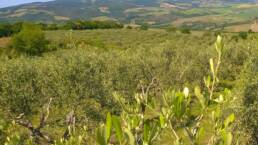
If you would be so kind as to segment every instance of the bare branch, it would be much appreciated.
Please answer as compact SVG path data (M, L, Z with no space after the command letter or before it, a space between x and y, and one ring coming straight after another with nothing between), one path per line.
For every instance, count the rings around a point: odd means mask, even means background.
M21 114L17 117L16 117L15 121L17 124L22 126L30 130L31 134L31 135L35 140L36 143L39 144L41 143L39 142L40 138L41 138L48 143L52 144L54 143L52 139L47 135L41 132L41 129L45 126L47 118L48 118L49 114L49 110L52 99L51 97L49 102L46 106L46 112L43 112L43 113L41 117L39 126L36 128L34 128L32 123L28 120L22 119L24 115L25 114Z
M34 129L34 127L33 127L31 122L27 120L22 121L24 120L17 120L14 122L24 127L29 129L31 131L35 130Z
M69 138L71 133L70 132L72 128L73 132L75 131L75 123L76 119L74 110L72 110L68 115L67 113L66 120L65 121L68 126L63 136L64 139L68 139Z
M43 112L43 113L40 120L40 126L39 124L38 129L40 129L44 127L46 123L46 121L49 115L49 111L50 105L52 101L52 98L50 98L49 102L46 106L46 112Z

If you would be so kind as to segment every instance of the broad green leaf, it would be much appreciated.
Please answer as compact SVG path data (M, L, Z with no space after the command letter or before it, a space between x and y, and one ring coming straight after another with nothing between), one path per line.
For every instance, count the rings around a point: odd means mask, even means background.
M232 143L233 136L230 132L226 134L228 135L227 136L226 145L231 145Z
M231 132L228 132L224 130L223 129L221 133L223 141L223 145L231 145L232 144L233 136Z
M205 136L205 131L203 127L201 127L198 131L196 135L196 140L198 141L203 137Z
M217 43L220 44L222 43L222 38L219 34L217 37Z
M216 121L215 111L212 111L211 115L212 119L212 121L216 122L214 121Z
M121 123L119 117L115 116L112 116L112 118L113 126L114 126L117 138L119 141L120 142L122 142L123 134L121 126Z
M231 91L229 89L225 88L223 92L223 96L227 97L231 95Z
M217 39L215 45L216 50L219 55L222 53L223 46L224 44L223 45L223 40L221 36L219 35L218 34Z
M178 93L177 92L176 97L174 101L174 106L173 110L175 114L176 117L178 118L182 117L182 116L185 112L184 103L183 105L184 101L184 94L180 93Z
M204 78L204 82L207 88L208 87L209 89L211 82L211 77L209 75L206 79L206 77Z
M235 116L236 115L232 114L226 118L224 122L225 127L229 127L227 126L235 120Z
M213 110L211 116L212 114L212 119L213 121L217 121L221 116L222 115L221 108L220 107L216 107L214 111Z
M105 130L106 142L109 142L110 136L111 134L112 120L110 112L109 111L106 117L106 123Z
M219 97L213 100L218 103L222 103L224 100L224 99L222 95L219 95Z
M214 64L212 57L210 60L210 69L214 77L215 77Z
M97 131L97 141L99 145L107 145L105 140L105 136L104 136L102 128L98 128Z
M201 90L197 85L197 88L196 86L194 90L196 97L197 97L199 101L202 106L203 109L205 106L205 102L206 102L204 97L201 92Z
M136 94L135 97L135 101L136 99L137 104L141 104L141 100L142 96L141 98L140 94Z
M140 120L138 116L133 116L132 115L130 124L132 128L134 128L138 126L140 122Z
M149 141L150 130L150 126L149 122L145 122L144 125L143 141L146 143L150 142Z
M160 115L159 119L160 123L160 127L163 128L165 127L165 119L163 115Z

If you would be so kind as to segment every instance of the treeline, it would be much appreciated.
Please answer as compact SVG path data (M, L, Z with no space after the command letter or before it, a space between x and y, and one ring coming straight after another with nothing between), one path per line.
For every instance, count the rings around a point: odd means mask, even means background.
M120 23L115 21L87 21L78 20L74 21L69 21L65 23L61 24L51 23L52 24L42 23L35 23L35 25L39 25L40 26L42 30L78 30L97 29L116 29L123 28L123 24ZM28 23L26 22L19 22L15 23L0 23L0 37L8 37L21 31L23 23Z
M63 25L59 26L59 29L70 29L77 30L94 29L110 29L123 28L123 24L113 21L83 21L79 20L77 21L70 21ZM53 26L51 27L50 25L49 29L53 28Z
M12 35L13 34L20 32L22 28L23 22L18 22L16 23L11 24L9 23L3 23L1 24L0 22L0 37L8 37Z

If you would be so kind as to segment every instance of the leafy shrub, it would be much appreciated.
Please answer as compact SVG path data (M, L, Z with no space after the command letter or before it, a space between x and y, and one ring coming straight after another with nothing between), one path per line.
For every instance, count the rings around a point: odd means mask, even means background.
M218 30L214 32L214 36L217 36L222 34L222 31L220 30Z
M186 34L191 34L191 30L188 28L181 28L180 31L181 33Z
M177 30L177 28L173 26L170 26L166 28L166 31L169 32L176 32Z
M210 65L212 78L209 77L204 81L207 88L207 92L201 91L199 87L194 88L194 93L195 97L192 97L187 87L181 92L171 91L167 91L159 97L160 102L149 94L149 88L153 88L154 80L145 88L142 88L142 94L135 94L135 101L129 102L122 97L114 93L115 98L121 106L122 112L120 116L112 115L108 112L105 125L97 129L97 140L100 145L117 144L128 144L132 145L139 144L147 145L160 144L159 141L164 132L169 134L174 137L170 143L175 145L192 143L193 144L212 144L231 145L233 141L233 136L231 132L231 125L235 118L235 114L230 114L224 119L222 115L222 104L226 103L229 98L227 98L228 90L225 90L224 94L216 95L214 93L216 82L218 82L218 70L220 65L223 46L221 37L219 36L216 43L216 49L218 56L216 64L213 63L213 59L210 59ZM200 107L198 112L193 113L191 109ZM203 124L204 117L206 120L206 124L208 121L210 126ZM201 140L204 136L209 139L206 142ZM186 135L179 132L179 130L183 130ZM211 132L206 128L212 128ZM114 132L113 138L110 138ZM208 132L212 133L210 136Z
M78 20L76 21L70 21L65 24L66 25L60 26L59 30L60 29L64 29L63 28L68 30L72 29L73 30L79 30L96 29L113 29L111 28L116 29L123 28L123 24L117 23L119 22L111 21L86 21Z
M250 63L250 62L246 64L246 70L243 71L245 75L245 77L244 77L246 85L243 91L243 107L241 111L241 115L242 117L240 118L242 125L241 127L244 127L245 133L246 131L245 136L247 136L248 144L254 145L257 144L258 140L258 133L257 135L258 127L258 119L257 121L258 115L258 107L257 109L258 103L258 58L255 56L258 54L253 54L254 57L249 60L253 63Z
M254 33L254 32L251 28L250 30L249 28L248 33Z
M6 37L11 35L12 34L11 25L7 24L1 24L0 27L0 37Z
M125 28L129 29L133 29L133 27L129 25Z
M39 26L32 24L23 24L23 28L22 28L21 32L20 32L12 38L11 42L11 46L16 50L19 52L28 54L29 55L40 55L47 50L47 47L48 41L46 40L44 32L41 30Z
M165 129L159 139L154 141L155 144L171 144L171 141L185 142L185 144L191 144L187 136L187 129L185 132L183 127L188 127L189 135L194 134L196 143L207 144L208 137L215 132L222 131L214 137L223 142L221 136L230 138L231 123L224 129L224 120L233 120L232 110L239 110L226 103L232 99L227 97L223 82L227 81L231 83L230 87L235 89L235 82L240 71L245 69L242 65L246 62L246 58L251 54L256 58L255 52L257 47L255 41L249 39L236 43L228 40L232 34L224 34L227 42L222 58L222 66L218 74L219 80L217 78L213 100L207 99L205 104L209 109L205 112L201 111L202 105L196 94L209 98L209 92L205 86L213 81L213 75L209 70L209 65L207 61L214 54L213 43L216 38L212 36L183 35L178 33L168 33L164 31L142 31L121 29L123 30L116 30L74 31L67 43L72 44L72 49L60 50L46 54L42 57L22 57L10 60L1 59L0 64L0 112L5 112L8 123L22 112L33 124L38 122L38 116L43 104L49 97L53 97L53 104L50 108L50 116L44 131L56 139L56 144L76 144L82 138L82 144L97 144L95 140L95 129L103 122L108 111L112 117L117 119L113 122L121 121L124 132L124 119L122 114L128 114L124 109L120 107L117 100L122 100L133 111L140 108L136 98L142 95L142 88L146 89L155 77L155 82L148 95L148 106L156 106L157 110L147 107L145 116L147 119L145 129L161 125L160 116L165 116L160 106L177 114L168 119L172 121L173 128L181 139L177 140L170 127ZM11 133L3 129L3 134L11 139L9 144L29 144L23 141L29 141L29 130L14 124L15 129ZM72 109L76 110L76 132L72 134L70 140L64 140L61 136L65 127L64 116ZM51 40L66 44L65 37L66 31L46 32ZM249 110L245 123L251 125L245 128L252 134L255 129L255 119L251 117L254 112L246 106ZM195 126L195 117L203 112L204 118L200 125L204 130ZM168 109L163 102L163 95L171 100L173 109ZM248 93L256 85L243 85L245 92L253 97L254 93ZM128 121L141 119L136 113L129 114ZM113 126L110 141L116 141L115 126ZM88 126L88 137L84 137L82 129L84 125ZM182 90L185 85L189 88L189 95L187 98ZM207 83L203 83L203 76L208 73L212 74L205 79ZM145 140L151 135L153 131L146 131ZM234 139L238 139L235 134L239 129L234 125ZM117 92L118 99L113 99L113 92ZM123 133L123 140L127 141L128 135ZM141 130L137 139L143 140ZM15 143L17 137L11 137L17 133L20 139ZM214 120L212 120L212 113L214 115L217 126L214 126ZM239 141L239 144L249 144L244 141ZM237 112L235 118L240 119ZM100 127L100 135L104 128ZM223 100L222 104L215 102ZM213 110L212 106L220 109ZM136 135L134 128L131 132ZM195 86L199 86L195 93ZM238 95L236 100L241 101ZM252 72L251 76L257 76ZM95 43L99 41L101 45ZM212 61L217 62L217 58ZM254 68L250 69L254 73ZM224 97L219 97L221 93ZM245 132L240 133L250 134Z
M246 32L240 32L239 35L240 38L243 39L247 39L248 35L248 33Z
M150 27L146 24L142 24L140 28L142 30L148 30L149 28Z
M0 37L8 37L19 32L20 32L20 31L22 27L22 22L16 22L18 23L10 24L8 23L4 24L0 24Z

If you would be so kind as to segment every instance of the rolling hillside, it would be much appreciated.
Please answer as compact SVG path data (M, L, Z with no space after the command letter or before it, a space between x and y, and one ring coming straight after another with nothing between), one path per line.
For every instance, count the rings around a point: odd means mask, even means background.
M0 21L10 21L10 22L23 20L47 22L60 21L65 21L75 19L111 20L117 20L126 23L133 23L140 24L147 23L151 25L159 26L172 24L178 26L190 27L196 29L204 29L202 28L210 29L236 26L246 24L252 25L258 16L258 5L255 0L220 0L218 1L206 0L136 0L58 0L42 3L34 3L0 9Z

